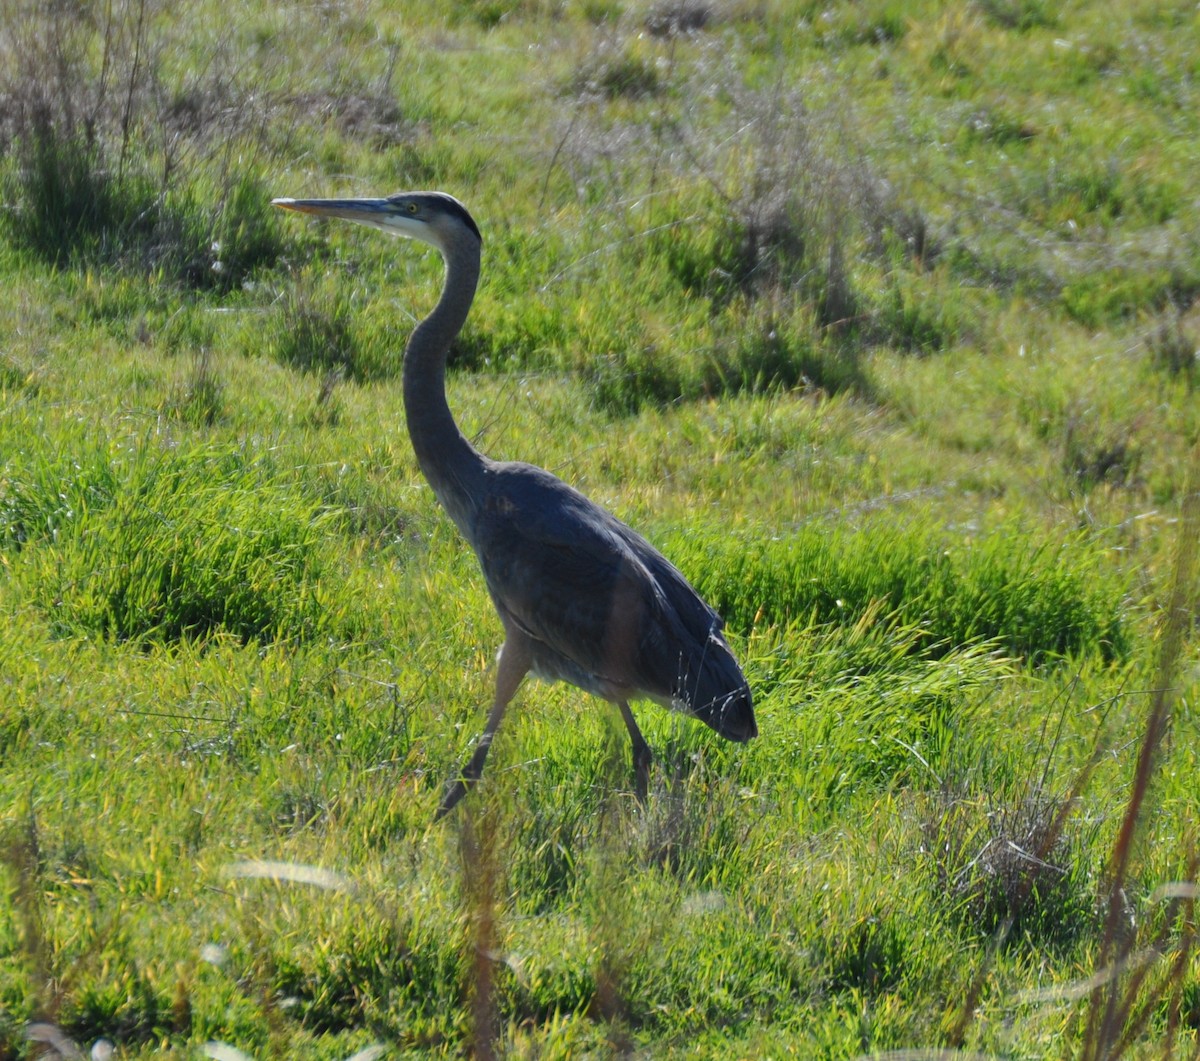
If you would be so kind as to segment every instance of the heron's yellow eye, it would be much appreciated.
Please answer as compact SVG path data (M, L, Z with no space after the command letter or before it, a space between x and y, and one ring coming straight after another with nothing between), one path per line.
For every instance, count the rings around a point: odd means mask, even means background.
M407 208L408 212L415 215L417 212L417 205L414 203L408 203Z

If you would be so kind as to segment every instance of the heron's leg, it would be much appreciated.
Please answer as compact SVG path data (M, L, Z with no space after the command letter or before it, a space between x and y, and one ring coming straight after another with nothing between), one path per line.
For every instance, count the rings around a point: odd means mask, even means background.
M449 784L435 817L435 822L445 816L465 794L468 787L480 777L490 746L504 714L505 710L531 665L530 653L524 641L509 636L499 652L494 700L483 733L471 758L461 771L460 776Z
M632 744L632 755L635 774L636 791L639 801L644 801L647 793L649 772L653 759L652 753L639 728L627 702L619 701L618 706L630 736Z

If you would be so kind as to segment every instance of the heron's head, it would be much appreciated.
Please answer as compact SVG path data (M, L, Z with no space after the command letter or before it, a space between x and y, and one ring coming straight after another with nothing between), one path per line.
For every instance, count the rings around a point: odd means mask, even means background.
M370 226L391 234L420 240L436 247L443 252L469 238L481 244L481 236L475 222L462 203L450 195L440 192L401 192L384 198L338 199L305 199L275 198L271 205L284 209L325 217L338 218Z

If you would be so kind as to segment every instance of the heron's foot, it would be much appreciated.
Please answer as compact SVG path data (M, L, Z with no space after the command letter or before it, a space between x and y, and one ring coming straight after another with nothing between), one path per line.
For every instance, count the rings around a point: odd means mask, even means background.
M452 810L468 791L468 782L464 777L459 778L447 784L445 793L434 818L435 823L441 820Z
M481 741L474 754L460 773L458 778L448 783L445 794L433 821L437 822L448 814L466 794L470 787L481 777L484 763L491 740L485 737Z
M448 814L467 793L482 774L482 762L476 762L476 755L461 772L458 778L448 783L444 796L438 810L435 815L435 822L439 821Z

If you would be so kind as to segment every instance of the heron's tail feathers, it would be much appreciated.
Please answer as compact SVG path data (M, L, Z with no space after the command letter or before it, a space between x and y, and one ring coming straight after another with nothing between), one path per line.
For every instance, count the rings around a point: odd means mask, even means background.
M717 631L709 632L704 648L690 661L683 676L680 700L687 711L704 722L724 738L743 743L758 735L749 686L729 647Z

